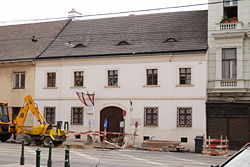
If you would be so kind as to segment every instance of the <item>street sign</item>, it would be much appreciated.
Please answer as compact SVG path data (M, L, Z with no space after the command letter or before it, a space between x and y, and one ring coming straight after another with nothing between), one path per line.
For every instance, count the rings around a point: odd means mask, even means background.
M108 127L108 120L106 118L104 121L104 129L107 129Z
M120 121L120 128L124 128L125 123L123 122L125 121Z

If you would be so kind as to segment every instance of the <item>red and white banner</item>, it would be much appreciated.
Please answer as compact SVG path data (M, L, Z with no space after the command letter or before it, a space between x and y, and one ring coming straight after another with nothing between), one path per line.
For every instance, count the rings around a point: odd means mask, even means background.
M77 95L79 99L85 106L89 106L87 102L85 98L85 95L87 95L88 99L87 100L89 100L94 107L94 99L95 93L91 94L88 92L86 94L83 92L76 92Z

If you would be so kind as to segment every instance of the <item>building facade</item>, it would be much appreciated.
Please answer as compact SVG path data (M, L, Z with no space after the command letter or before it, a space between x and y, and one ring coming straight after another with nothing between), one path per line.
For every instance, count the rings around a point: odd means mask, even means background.
M249 82L250 72L249 60L250 54L250 40L249 36L250 28L250 10L249 12L250 5L250 1L237 1L231 0L213 4L215 2L219 2L216 0L209 0L208 15L208 43L209 47L208 54L208 86L207 88L208 98L206 110L207 114L207 135L212 137L219 138L221 135L229 137L229 147L232 149L238 149L248 141L250 140L250 104L249 106L250 99Z
M99 131L104 129L104 119L108 120L108 131L134 133L136 121L139 125L134 143L140 144L143 140L152 139L161 140L180 141L186 146L190 148L194 147L194 138L198 135L206 135L206 118L205 114L206 98L206 84L207 80L206 73L207 27L207 11L190 11L186 12L167 13L133 16L86 20L76 20L71 22L61 33L45 52L36 59L35 84L36 82L35 97L48 122L55 123L59 120L69 122L70 130L81 132L85 132L89 130ZM81 102L77 95L77 91L80 98L83 92L84 94Z

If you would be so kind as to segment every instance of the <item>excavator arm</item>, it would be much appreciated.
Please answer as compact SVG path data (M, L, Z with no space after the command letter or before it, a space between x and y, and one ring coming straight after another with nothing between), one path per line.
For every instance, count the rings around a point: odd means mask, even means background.
M19 134L23 132L24 130L24 123L26 119L27 115L29 111L34 115L39 123L40 123L40 129L46 129L48 126L44 117L36 106L32 97L30 96L26 96L24 99L25 103L24 107L21 108L19 113L14 121L15 127L15 132ZM40 132L35 132L33 129L33 133L42 133ZM45 126L43 127L45 128L41 128L41 127ZM34 127L36 126L31 126Z

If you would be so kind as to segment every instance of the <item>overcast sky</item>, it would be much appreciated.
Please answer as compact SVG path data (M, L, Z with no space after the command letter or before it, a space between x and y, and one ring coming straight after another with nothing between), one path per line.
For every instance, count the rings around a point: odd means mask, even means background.
M9 22L14 20L18 20L41 19L48 18L67 17L69 11L73 8L79 12L83 15L87 15L100 13L121 12L126 11L159 8L188 5L197 4L207 3L208 0L5 0L1 1L0 10L0 24L5 22ZM177 10L188 10L207 9L206 5L188 8L181 8ZM152 13L163 12L175 11L178 9L173 9L169 10L152 11ZM138 12L134 14L139 14Z

